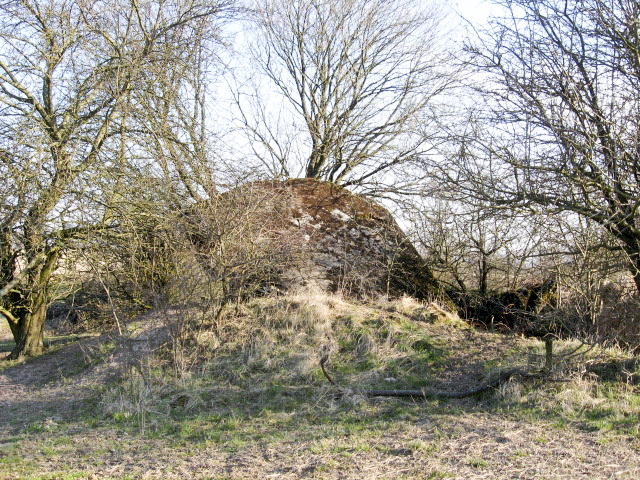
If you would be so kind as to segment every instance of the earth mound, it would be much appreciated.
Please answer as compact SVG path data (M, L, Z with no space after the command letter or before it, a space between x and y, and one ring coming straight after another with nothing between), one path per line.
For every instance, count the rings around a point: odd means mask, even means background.
M368 198L331 183L310 179L291 179L284 181L261 181L249 183L224 193L220 197L237 208L262 212L257 216L260 226L259 237L276 245L278 253L286 249L295 253L296 260L279 269L274 285L287 290L299 287L318 287L322 290L356 296L382 294L395 297L405 294L421 299L438 294L438 285L428 266L386 209ZM201 235L192 238L199 247L205 246L211 252L215 247L216 239L201 227L218 221L221 216L214 207L208 215L208 220L199 220Z

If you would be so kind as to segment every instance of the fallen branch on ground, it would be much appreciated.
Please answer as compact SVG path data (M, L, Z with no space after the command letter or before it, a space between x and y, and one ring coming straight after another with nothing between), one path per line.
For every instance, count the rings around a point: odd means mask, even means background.
M354 392L367 396L404 397L409 397L428 398L432 397L445 398L463 398L475 395L494 388L516 376L531 378L539 378L545 374L541 371L531 371L520 368L512 368L499 372L491 378L478 386L470 389L458 391L450 391L425 388L412 390L411 389L403 390L394 389L392 390L362 390ZM327 354L320 359L320 365L323 373L331 385L335 386L343 390L329 375L326 368L329 359Z

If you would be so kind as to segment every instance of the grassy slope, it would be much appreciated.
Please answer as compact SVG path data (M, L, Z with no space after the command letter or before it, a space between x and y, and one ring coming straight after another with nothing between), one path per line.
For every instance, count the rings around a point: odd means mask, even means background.
M307 295L261 299L241 307L216 328L207 323L207 312L185 312L172 340L116 384L96 384L87 400L78 400L72 413L64 402L43 401L52 397L70 397L82 368L64 370L75 373L46 385L30 386L21 408L8 394L0 398L0 478L191 478L488 478L541 477L638 478L640 474L640 434L638 430L640 395L625 373L605 379L586 373L589 363L610 361L621 352L592 352L568 358L561 355L577 345L557 342L555 371L551 378L540 380L516 380L479 396L456 401L365 398L358 389L428 387L461 391L479 383L491 372L516 365L534 368L541 364L544 346L536 340L475 331L456 318L413 301L350 303L336 297ZM331 387L321 373L317 360L325 353L330 354L330 373L344 389Z

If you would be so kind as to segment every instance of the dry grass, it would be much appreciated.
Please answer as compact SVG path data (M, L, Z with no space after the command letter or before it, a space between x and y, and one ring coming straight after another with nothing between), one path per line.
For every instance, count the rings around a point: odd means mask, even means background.
M544 380L513 380L494 391L470 399L418 401L364 397L358 389L430 386L454 389L480 382L490 371L516 364L532 367L542 365L544 346L539 340L476 331L438 306L409 299L354 303L337 296L303 291L294 295L268 297L228 308L218 325L209 324L198 309L175 311L170 315L148 314L147 320L172 328L170 339L115 384L81 384L86 373L68 374L58 382L41 385L15 385L15 396L6 387L0 397L0 410L5 416L0 425L0 478L563 478L637 478L640 474L640 436L637 425L640 403L637 386L623 381L605 381L588 372L587 365L625 356L622 352L592 350L581 356L557 357L554 375ZM348 391L331 388L317 364L324 354L330 354L330 372ZM575 344L556 342L557 354L573 352ZM0 384L18 378L8 369Z

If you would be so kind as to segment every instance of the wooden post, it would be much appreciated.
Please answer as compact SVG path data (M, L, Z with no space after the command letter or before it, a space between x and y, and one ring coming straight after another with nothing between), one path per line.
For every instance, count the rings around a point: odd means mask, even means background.
M544 371L551 371L553 364L553 339L551 336L547 336L544 338L545 344L545 362Z

